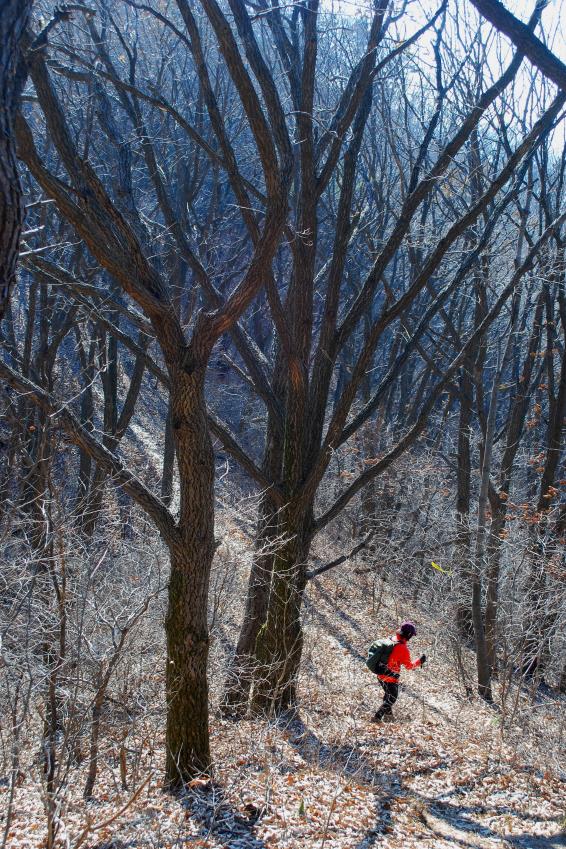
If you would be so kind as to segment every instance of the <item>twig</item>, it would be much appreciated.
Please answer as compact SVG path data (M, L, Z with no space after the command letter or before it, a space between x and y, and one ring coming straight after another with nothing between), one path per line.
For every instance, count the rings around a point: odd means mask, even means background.
M307 573L307 581L319 575L324 573L350 559L367 546L374 536L376 532L372 530L363 541L356 546L347 554L343 555L328 563L318 568Z
M90 833L100 830L111 824L125 812L135 801L150 781L152 777L151 773L137 789L123 807L110 817L97 825L92 825L90 819L87 823L77 841L73 849L78 849L84 842Z

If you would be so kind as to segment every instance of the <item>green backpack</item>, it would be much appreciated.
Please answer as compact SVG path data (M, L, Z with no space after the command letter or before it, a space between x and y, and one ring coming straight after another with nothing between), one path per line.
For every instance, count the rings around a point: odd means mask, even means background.
M387 665L389 659L395 645L395 641L388 639L378 639L371 644L368 651L368 656L365 663L372 673L379 674L383 674Z

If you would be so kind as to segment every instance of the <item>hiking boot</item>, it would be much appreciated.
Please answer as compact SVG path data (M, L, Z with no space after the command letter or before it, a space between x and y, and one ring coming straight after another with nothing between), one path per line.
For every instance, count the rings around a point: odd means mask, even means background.
M380 722L394 722L395 720L393 715L391 711L385 713L381 713L378 709L371 721L379 723Z
M385 722L394 722L395 719L392 713L384 714L380 714L377 711L371 721L376 723Z

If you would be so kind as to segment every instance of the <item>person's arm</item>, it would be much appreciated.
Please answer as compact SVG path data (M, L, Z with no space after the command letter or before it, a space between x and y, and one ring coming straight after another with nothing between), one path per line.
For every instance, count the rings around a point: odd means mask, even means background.
M422 665L422 659L418 658L416 661L412 662L408 646L405 645L401 648L403 649L401 657L399 659L400 665L404 666L409 670L416 669Z

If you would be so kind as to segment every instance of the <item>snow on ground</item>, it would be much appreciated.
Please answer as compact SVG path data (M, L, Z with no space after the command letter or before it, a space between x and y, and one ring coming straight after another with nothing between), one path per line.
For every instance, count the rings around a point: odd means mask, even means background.
M566 808L564 748L564 702L550 697L530 703L527 694L519 695L511 716L465 696L438 634L416 609L382 602L377 614L365 588L331 573L311 585L305 613L306 629L305 654L300 683L301 710L276 722L223 720L213 706L211 729L215 765L213 780L196 781L183 799L162 793L160 782L162 752L160 705L145 717L146 728L139 728L134 780L132 784L132 754L128 755L128 790L121 789L117 748L107 749L93 801L86 805L79 796L84 777L79 767L69 778L62 814L61 845L91 849L123 849L185 847L219 849L347 849L434 847L512 847L516 849L551 849L566 845ZM425 669L403 674L405 683L391 723L376 726L369 721L379 701L379 688L362 661L371 638L393 629L399 618L410 615L420 627L412 653L426 652L430 659ZM15 801L16 813L7 842L10 849L30 849L45 845L45 817L31 752L30 771L22 774ZM220 687L220 674L215 674L212 690L216 700ZM9 790L0 785L0 811Z

